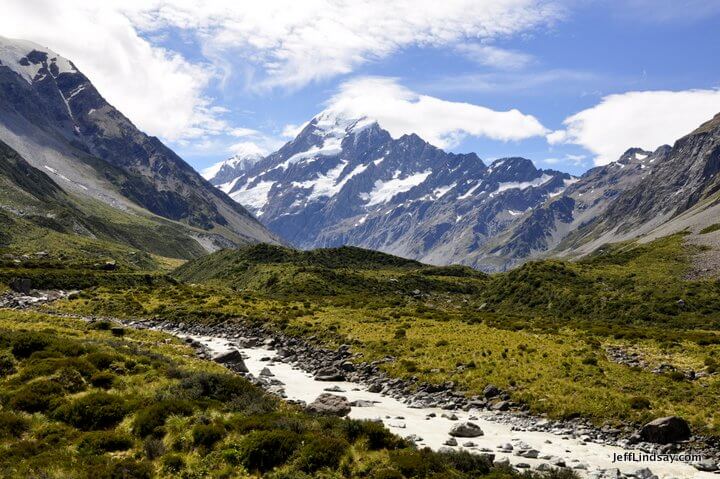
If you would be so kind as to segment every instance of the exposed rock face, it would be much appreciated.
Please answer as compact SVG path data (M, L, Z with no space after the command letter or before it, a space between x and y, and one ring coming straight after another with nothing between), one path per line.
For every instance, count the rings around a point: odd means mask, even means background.
M346 397L327 393L323 393L314 401L308 405L307 409L311 412L321 414L341 416L346 416L351 410L351 406Z
M156 215L185 224L202 232L212 230L206 237L219 237L215 242L225 246L260 241L276 241L274 237L247 211L211 185L159 140L140 131L124 116L104 99L88 79L68 60L34 43L0 38L0 140L15 150L34 167L50 176L63 190L96 200L123 211L139 210L138 206Z
M482 430L479 426L474 423L470 422L463 422L457 424L453 426L449 433L450 436L467 438L483 436L484 434Z
M689 439L691 434L688 423L682 418L675 416L670 416L653 420L642 427L639 432L640 437L645 441L654 443L665 444Z

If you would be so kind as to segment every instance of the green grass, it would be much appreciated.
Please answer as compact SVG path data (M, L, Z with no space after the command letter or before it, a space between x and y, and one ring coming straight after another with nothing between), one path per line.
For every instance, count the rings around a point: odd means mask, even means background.
M246 381L214 363L196 359L191 349L179 340L158 332L128 330L120 338L102 323L91 324L34 313L0 310L0 474L4 477L83 478L117 478L136 479L160 477L209 478L290 477L364 478L385 477L415 478L440 477L467 479L486 476L498 479L521 477L506 469L493 469L485 459L465 453L440 454L426 450L418 451L377 424L369 422L312 416L270 397Z
M690 254L679 235L638 246L628 244L607 246L582 262L541 261L527 264L511 272L489 276L460 267L439 268L415 264L371 261L366 269L358 266L357 251L345 249L315 252L313 256L277 248L260 247L216 253L183 266L173 274L181 283L134 287L123 291L102 286L60 306L65 310L130 317L160 317L168 320L213 323L235 319L268 325L297 336L313 336L331 346L348 343L367 361L394 355L396 361L383 365L393 376L417 377L433 382L452 380L468 394L479 394L489 382L510 391L514 399L528 404L532 411L556 417L585 416L599 424L624 422L639 423L660 415L677 414L687 417L696 431L720 435L720 419L716 414L716 399L720 390L720 378L715 374L692 382L611 363L603 355L606 346L620 346L639 351L653 367L665 362L684 370L709 371L720 356L720 292L717 281L683 281ZM331 264L314 258L332 256Z
M720 230L720 223L716 223L706 227L702 229L699 233L700 234L707 234Z

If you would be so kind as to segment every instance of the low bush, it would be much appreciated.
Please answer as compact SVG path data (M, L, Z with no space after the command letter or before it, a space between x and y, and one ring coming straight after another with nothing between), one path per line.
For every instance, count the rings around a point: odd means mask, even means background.
M12 353L16 358L21 359L27 358L35 352L44 350L51 342L50 338L42 334L31 332L19 333L13 340L11 349Z
M447 465L440 455L435 453L427 447L420 450L410 449L406 449L391 451L389 455L391 463L405 476L410 477L425 477L432 474L441 473L447 471Z
M286 463L300 445L300 436L281 430L275 430L271 431L256 431L249 434L244 437L238 447L238 458L241 464L248 470L253 471L265 472Z
M151 463L143 461L137 461L133 459L127 458L128 459L116 460L106 463L100 463L88 468L85 477L89 479L152 479L154 476L154 469Z
M651 405L650 400L644 397L636 396L630 397L629 404L631 409L640 410L649 409Z
M99 371L91 376L90 381L93 386L104 389L110 389L116 377L114 374L108 371Z
M158 458L165 454L166 450L165 444L161 438L157 438L150 436L144 440L143 444L143 448L145 455L148 460L153 460Z
M125 433L113 431L92 431L84 434L77 446L78 452L87 455L98 455L107 452L123 451L131 448L133 444L132 438Z
M63 421L81 430L95 430L113 427L119 423L126 416L128 409L127 404L121 397L103 392L96 392L81 397L59 408L56 412L56 416Z
M456 470L472 477L477 477L485 475L489 473L492 466L492 461L489 457L484 455L471 453L468 451L453 451L449 452L443 452L439 453L444 461L451 467Z
M122 356L105 352L101 352L96 352L90 353L85 356L85 359L99 370L105 370L109 368L113 362L123 360Z
M15 373L16 371L15 363L12 356L6 352L2 352L0 355L0 378L8 376Z
M73 368L69 367L66 367L59 370L53 379L65 389L68 393L76 393L85 390L87 386L85 380L80 372Z
M27 385L18 390L12 397L10 401L11 408L31 413L48 411L54 408L62 397L64 392L62 387L56 382L48 380L38 380Z
M343 439L330 436L331 437L316 437L310 440L301 448L295 461L298 468L303 471L311 473L323 468L337 468L342 458L349 446L348 442Z
M366 420L349 420L341 422L345 435L349 441L354 442L362 438L367 439L367 446L369 450L392 449L406 446L403 440L389 431L382 423Z
M133 433L140 437L145 437L156 432L160 428L164 425L167 418L173 415L187 416L192 414L193 410L192 406L188 401L180 400L163 400L141 409L136 415L132 428Z
M250 411L256 414L271 411L276 408L276 402L246 380L238 376L220 373L197 372L188 375L180 381L178 386L168 391L168 396L194 401L199 400L208 400L226 403L233 411Z
M226 433L224 427L216 424L211 424L207 425L203 424L197 424L192 431L193 442L195 446L201 446L210 448L224 437Z
M19 438L24 433L29 430L30 424L29 420L17 414L11 412L3 411L0 414L0 439L13 438Z
M164 457L162 461L162 468L164 472L171 473L177 473L181 471L185 466L185 462L182 456L175 454L169 454Z

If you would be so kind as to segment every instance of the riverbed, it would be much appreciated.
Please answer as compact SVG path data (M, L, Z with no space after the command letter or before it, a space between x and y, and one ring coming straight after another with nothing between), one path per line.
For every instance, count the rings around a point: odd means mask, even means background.
M502 413L484 411L448 411L437 408L413 408L395 398L369 391L364 385L346 381L318 381L298 367L278 360L275 350L264 347L244 348L222 337L181 335L198 341L213 355L220 355L236 349L240 352L251 375L257 377L264 368L268 368L273 378L282 383L286 400L310 403L321 394L327 392L345 397L350 401L363 401L366 407L352 407L348 417L382 421L391 431L403 437L411 436L419 447L463 449L479 453L493 453L496 461L507 461L519 468L545 468L563 463L585 477L629 477L648 478L654 475L662 479L678 478L682 479L719 477L712 473L699 471L688 463L659 461L613 462L613 458L628 452L642 453L638 450L595 443L571 433L555 434L547 432L518 430L514 425L500 420ZM456 423L471 421L481 428L484 434L480 437L457 438L458 446L444 445L450 438L449 431Z

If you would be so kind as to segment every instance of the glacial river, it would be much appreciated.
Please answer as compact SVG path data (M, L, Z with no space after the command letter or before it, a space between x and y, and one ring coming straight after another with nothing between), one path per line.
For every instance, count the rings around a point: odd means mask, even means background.
M452 448L495 453L496 461L506 459L514 465L523 464L534 468L561 459L583 477L617 477L617 470L632 477L647 478L647 471L640 471L646 468L661 479L717 478L716 474L698 471L689 464L677 462L613 462L613 457L631 451L637 453L641 451L584 441L571 435L560 435L547 432L514 430L512 425L497 420L496 413L485 411L447 411L436 408L412 408L395 399L382 394L369 392L364 385L345 381L331 382L314 380L311 375L290 364L275 360L276 351L262 347L244 348L236 346L233 342L221 337L191 336L206 346L215 356L236 349L246 358L245 363L252 375L257 377L263 368L268 368L274 377L282 383L287 399L311 402L328 389L338 389L330 393L346 397L350 401L363 400L374 405L367 407L352 407L349 418L380 420L393 432L403 437L414 435L420 438L415 441L420 446L427 446L436 450L442 448L449 437L449 431L457 422L470 421L480 426L485 435L473 438L457 438L458 445ZM538 458L519 457L515 452L530 448L539 451ZM503 448L508 450L507 443L512 446L513 452L501 452ZM452 420L444 415L456 414L458 420ZM464 446L468 441L474 444ZM605 469L605 476L599 473Z

